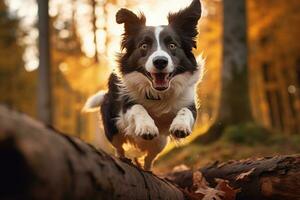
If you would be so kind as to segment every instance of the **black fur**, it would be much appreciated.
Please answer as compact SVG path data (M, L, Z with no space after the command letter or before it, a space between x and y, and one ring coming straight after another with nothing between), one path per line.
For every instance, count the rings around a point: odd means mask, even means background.
M169 25L174 28L174 29L181 37L182 42L184 47L187 51L191 51L193 47L196 48L196 43L195 39L198 33L197 28L197 23L201 16L201 5L199 0L193 0L191 4L186 8L176 13L170 13L168 17Z
M145 16L141 13L140 16L138 16L129 10L123 8L119 10L116 15L116 22L119 24L123 24L124 22L124 30L123 39L121 43L121 45L122 49L126 48L127 50L131 48L131 40L133 40L133 36L137 35L143 26L144 28L145 26L146 20Z
M100 111L101 111L102 119L103 121L105 134L109 141L112 141L114 135L119 133L116 124L116 120L119 115L119 111L123 110L124 114L128 109L136 103L132 102L129 97L125 95L121 98L119 95L120 91L120 87L119 84L121 83L119 79L116 74L112 73L110 76L108 83L108 91L104 98L104 102L102 103Z
M188 107L188 108L192 113L195 120L197 116L197 109L195 103L193 104L189 106Z
M182 48L183 48L188 58L194 62L196 62L194 58L194 56L192 52L192 48L196 48L197 47L195 39L198 34L197 27L198 20L200 19L201 15L201 5L199 0L193 0L193 2L186 8L176 13L170 13L168 17L169 24L180 36L182 44Z
M119 81L117 76L116 75L112 73L110 76L108 84L108 93L105 95L103 104L101 106L101 113L104 126L104 130L107 137L109 141L112 141L113 135L118 134L118 130L116 126L116 122L115 120L118 116L118 114L121 108L121 103L118 96L119 90L118 86L116 85L121 81Z

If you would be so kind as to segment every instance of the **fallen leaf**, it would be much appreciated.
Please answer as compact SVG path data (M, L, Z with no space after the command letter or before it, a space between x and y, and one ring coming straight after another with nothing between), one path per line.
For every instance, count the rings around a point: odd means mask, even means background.
M224 199L220 197L223 197L225 193L224 192L213 188L208 187L206 188L198 188L195 192L196 194L200 194L199 193L204 195L205 196L201 199L204 200L220 200Z
M185 189L181 189L181 190L185 195L186 196L187 196L189 200L202 200L204 196L203 194L197 194L192 191L189 191L186 187Z
M193 184L194 188L197 188L208 187L208 183L205 179L200 171L197 171L193 173Z
M217 181L217 186L214 188L216 189L224 192L223 199L224 200L235 200L236 198L237 193L240 192L240 189L235 189L230 186L229 185L229 181L227 180L219 179L215 179L216 183Z
M197 171L193 173L193 190L195 194L199 194L203 195L203 196L202 200L222 200L221 196L222 197L224 194L222 191L209 187L208 183L205 179L201 172ZM201 199L200 197L199 199Z
M255 168L252 168L252 169L246 172L242 173L236 177L236 180L243 180L247 178L254 172Z
M187 166L183 164L180 165L178 165L174 167L172 171L173 173L178 172L189 170L191 169Z

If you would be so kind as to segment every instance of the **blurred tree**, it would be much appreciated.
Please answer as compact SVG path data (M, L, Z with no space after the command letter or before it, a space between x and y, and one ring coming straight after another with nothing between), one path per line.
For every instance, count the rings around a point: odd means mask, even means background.
M7 10L7 6L5 5L4 1L0 1L0 77L0 88L3 95L1 95L0 100L8 106L13 107L14 103L13 93L15 92L14 87L13 89L15 78L13 75L14 71L22 64L22 50L16 45L17 41L18 21L10 16ZM16 52L16 55L12 56L17 59L14 59L10 56L10 52Z
M300 42L295 42L300 34L300 29L298 25L300 22L300 2L297 0L290 0L288 4L282 0L264 1L256 1L248 1L250 31L249 32L250 55L251 75L251 93L254 115L258 122L267 127L275 129L287 133L300 133L300 91L300 85L297 79L298 58L300 57Z
M95 63L98 63L99 60L98 59L99 53L98 52L97 41L98 43L97 32L98 28L97 27L97 1L95 0L91 0L92 11L91 15L92 13L92 23L93 31L93 35L94 39L93 37L95 48L95 54L94 59L95 57Z
M246 122L252 120L252 118L248 88L248 66L247 62L248 58L247 43L247 30L246 7L246 0L241 0L237 1L233 0L223 0L224 12L224 21L223 44L223 67L221 75L222 88L221 93L221 99L219 107L219 111L217 120L226 124L233 124Z
M59 7L57 14L50 19L51 41L51 74L53 102L55 102L55 106L52 108L53 120L53 126L61 131L68 132L78 135L82 132L84 132L83 125L84 123L80 115L80 103L78 103L83 96L74 88L72 88L72 84L68 79L69 74L72 73L72 80L76 81L83 67L80 63L80 59L83 55L80 46L80 40L76 32L76 25L75 18L76 4L75 0L67 2L70 4L71 11L69 15L64 15L65 13L64 7ZM72 64L69 63L71 59Z
M35 102L35 72L26 72L24 68L24 63L22 58L23 52L23 47L19 41L21 40L23 32L20 30L19 23L19 19L14 15L8 12L7 6L4 1L0 1L0 94L0 102L3 103L12 108L20 111L25 112L33 116L35 115L35 110L34 106Z
M82 46L84 41L80 35L79 28L85 27L88 32L93 34L95 30L89 28L93 26L92 21L92 10L91 1L84 1L72 0L67 2L69 6L67 8L64 3L58 7L56 15L50 18L51 38L51 60L52 88L53 101L55 105L52 110L53 114L53 123L54 127L61 131L71 133L93 142L95 135L95 129L99 127L99 122L94 115L81 115L81 109L86 99L86 97L98 90L106 88L106 82L108 75L108 67L104 63L103 57L100 52L97 58L101 58L95 63L95 56L87 57L82 50ZM79 15L78 8L83 5L88 6L89 9L86 15ZM65 13L67 9L68 14Z
M195 55L202 54L205 59L205 72L206 72L201 83L197 88L197 93L199 96L201 107L200 107L198 116L197 123L200 129L207 127L211 123L211 119L215 114L215 109L218 105L218 101L220 94L220 76L222 52L222 3L218 0L207 0L203 1L206 12L200 21L199 28L200 33L197 40L197 49L195 49Z
M48 7L49 0L37 0L38 4L38 16L39 38L39 62L40 62L38 70L39 77L38 86L38 118L42 121L47 124L52 124L52 112L51 107L52 109L51 96L51 84L50 61L50 41L49 37L50 33Z
M237 1L233 0L223 0L223 21L224 25L223 36L223 66L221 74L221 92L220 100L215 121L206 134L200 137L199 140L205 142L213 140L219 137L222 133L225 127L232 125L235 125L247 122L253 120L251 111L249 94L248 89L248 70L247 59L248 55L247 48L247 37L246 0L241 0Z

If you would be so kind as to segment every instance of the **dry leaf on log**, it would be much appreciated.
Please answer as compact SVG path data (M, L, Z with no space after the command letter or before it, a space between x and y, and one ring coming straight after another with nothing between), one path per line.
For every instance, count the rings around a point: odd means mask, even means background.
M217 186L215 187L216 189L224 192L223 199L224 200L235 200L236 198L237 193L240 192L240 189L235 189L230 186L229 185L229 181L227 180L219 179L214 180L217 182Z
M242 173L236 177L236 180L243 180L247 178L254 172L255 168L252 168L252 169L246 172Z

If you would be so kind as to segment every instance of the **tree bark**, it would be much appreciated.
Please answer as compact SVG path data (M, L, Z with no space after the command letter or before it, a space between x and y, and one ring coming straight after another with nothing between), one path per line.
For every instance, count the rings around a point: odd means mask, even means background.
M50 34L49 21L48 6L49 0L37 0L38 6L38 18L39 40L39 57L38 80L38 88L37 92L38 102L37 100L38 106L38 116L40 120L46 124L52 124L52 112L51 107L52 109L51 96L51 81L50 58Z
M240 190L236 198L238 200L270 200L268 199L277 200L300 200L300 155L293 155L291 156L279 156L256 159L250 159L238 161L230 161L226 163L215 163L210 166L200 169L202 173L211 186L216 186L216 179L221 179L228 180L230 186ZM168 177L171 181L183 188L190 188L193 184L193 171L184 171L171 174Z
M173 183L166 179L160 178L150 172L143 171L129 162L125 162L110 156L102 151L98 150L77 138L64 135L24 115L12 112L5 108L0 106L0 158L1 162L0 169L0 199L41 199L46 200L75 199L122 199L127 200L142 199L156 200L161 199L179 200L191 198L184 188L191 188L193 184L193 171L186 171L173 174L168 177ZM200 170L213 187L215 183L215 178L228 179L231 186L241 189L237 199L247 200L252 199L300 199L300 156L283 156L254 160L234 161L223 164L216 163Z
M101 199L105 200L116 199L132 200L137 199L167 199L181 200L185 199L183 194L178 188L167 181L159 178L151 173L139 169L130 163L123 162L85 143L77 138L64 135L52 130L41 124L23 115L9 112L6 108L0 107L0 157L1 161L0 170L0 199L30 199L57 200L70 199L74 200L79 199Z

